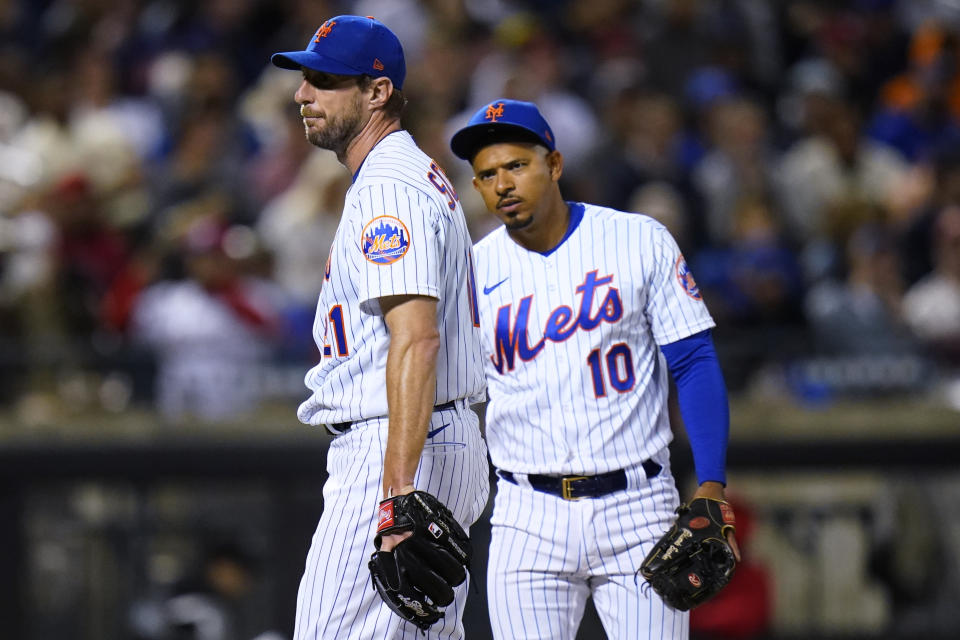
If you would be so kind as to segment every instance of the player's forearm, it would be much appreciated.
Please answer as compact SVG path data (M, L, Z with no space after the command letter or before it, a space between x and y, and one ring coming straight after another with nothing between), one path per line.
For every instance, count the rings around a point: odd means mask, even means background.
M388 440L384 457L383 489L385 497L392 488L394 494L411 489L422 452L436 394L436 367L439 348L439 335L435 328L433 316L429 316L430 325L426 323L429 307L420 314L420 321L399 323L393 323L386 367L387 396L389 412Z
M697 477L702 486L709 481L722 485L726 484L725 463L729 433L729 408L725 384L709 332L705 331L685 339L661 347L677 386L678 401L693 454Z
M384 475L383 480L384 496L392 488L394 494L412 487L426 438L427 428L431 415L436 386L436 359L439 348L439 338L429 338L398 344L391 342L386 369L389 416L388 440L384 458Z

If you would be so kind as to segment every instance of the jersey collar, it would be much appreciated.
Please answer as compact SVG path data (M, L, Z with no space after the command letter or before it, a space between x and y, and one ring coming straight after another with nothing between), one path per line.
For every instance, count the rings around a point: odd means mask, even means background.
M388 134L379 140L367 154L361 162L357 169L353 174L351 184L355 183L366 161L377 147L385 140L389 137L397 133L406 132L403 128Z
M546 257L550 256L559 249L578 227L583 217L585 209L583 203L566 201L569 211L569 218L567 231L558 244L549 250L542 252L537 252Z

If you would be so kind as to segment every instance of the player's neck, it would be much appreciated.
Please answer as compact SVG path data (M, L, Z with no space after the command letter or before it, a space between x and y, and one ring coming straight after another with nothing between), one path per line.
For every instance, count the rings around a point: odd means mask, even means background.
M366 157L376 144L390 134L402 129L399 118L387 118L380 112L375 112L361 131L348 145L343 156L337 155L340 162L346 166L353 175L357 172Z
M558 193L555 200L544 214L536 218L534 223L522 229L508 232L515 241L528 250L541 253L545 253L555 248L559 244L566 234L570 219L569 207Z

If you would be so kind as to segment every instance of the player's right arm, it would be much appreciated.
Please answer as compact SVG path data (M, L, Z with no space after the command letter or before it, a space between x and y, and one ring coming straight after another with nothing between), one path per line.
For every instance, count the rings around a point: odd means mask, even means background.
M440 338L436 323L437 299L425 296L392 296L379 299L390 337L386 368L386 378L388 409L388 437L384 458L383 481L383 497L414 491L414 479L423 449L436 391L436 366L440 343Z
M436 365L440 338L436 323L437 300L426 296L390 296L379 299L390 337L386 367L386 378L388 409L388 434L383 464L383 498L413 492L415 488L414 481L424 446L436 390ZM380 549L387 552L411 533L406 532L383 536Z
M441 287L439 266L443 258L438 206L420 191L395 180L383 180L354 191L356 251L353 255L358 270L354 285L358 291L361 312L382 317L389 336L385 374L388 426L382 481L383 497L412 491L436 396L436 373L440 341L437 319L438 301ZM387 538L383 551L391 547Z

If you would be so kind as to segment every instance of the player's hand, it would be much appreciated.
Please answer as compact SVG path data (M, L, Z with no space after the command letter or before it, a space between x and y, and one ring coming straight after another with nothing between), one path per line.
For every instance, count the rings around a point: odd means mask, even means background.
M398 544L412 535L412 531L406 531L393 534L383 535L381 538L381 543L380 550L385 551L392 551ZM406 495L416 490L413 484L408 484L395 491L390 487L385 488L384 493L384 500L392 495Z
M724 485L718 482L707 481L700 485L694 493L693 499L703 497L726 502ZM726 537L728 542L737 562L741 562L741 554L736 540L734 530L729 530Z
M380 505L378 529L374 544L378 550L372 555L368 565L373 585L387 606L400 616L425 630L444 616L442 609L453 602L455 595L454 588L465 582L472 555L469 537L447 507L431 494L420 491L386 498ZM407 538L388 551L384 550L383 541L394 534L405 534Z
M735 527L734 512L728 503L702 494L716 490L708 487L698 496L677 508L678 517L669 531L660 538L643 561L639 571L665 603L679 611L689 610L708 600L728 584L733 575L738 561L728 534Z
M412 535L411 531L395 534L385 535L381 537L381 545L380 550L385 551L392 551L398 544Z

